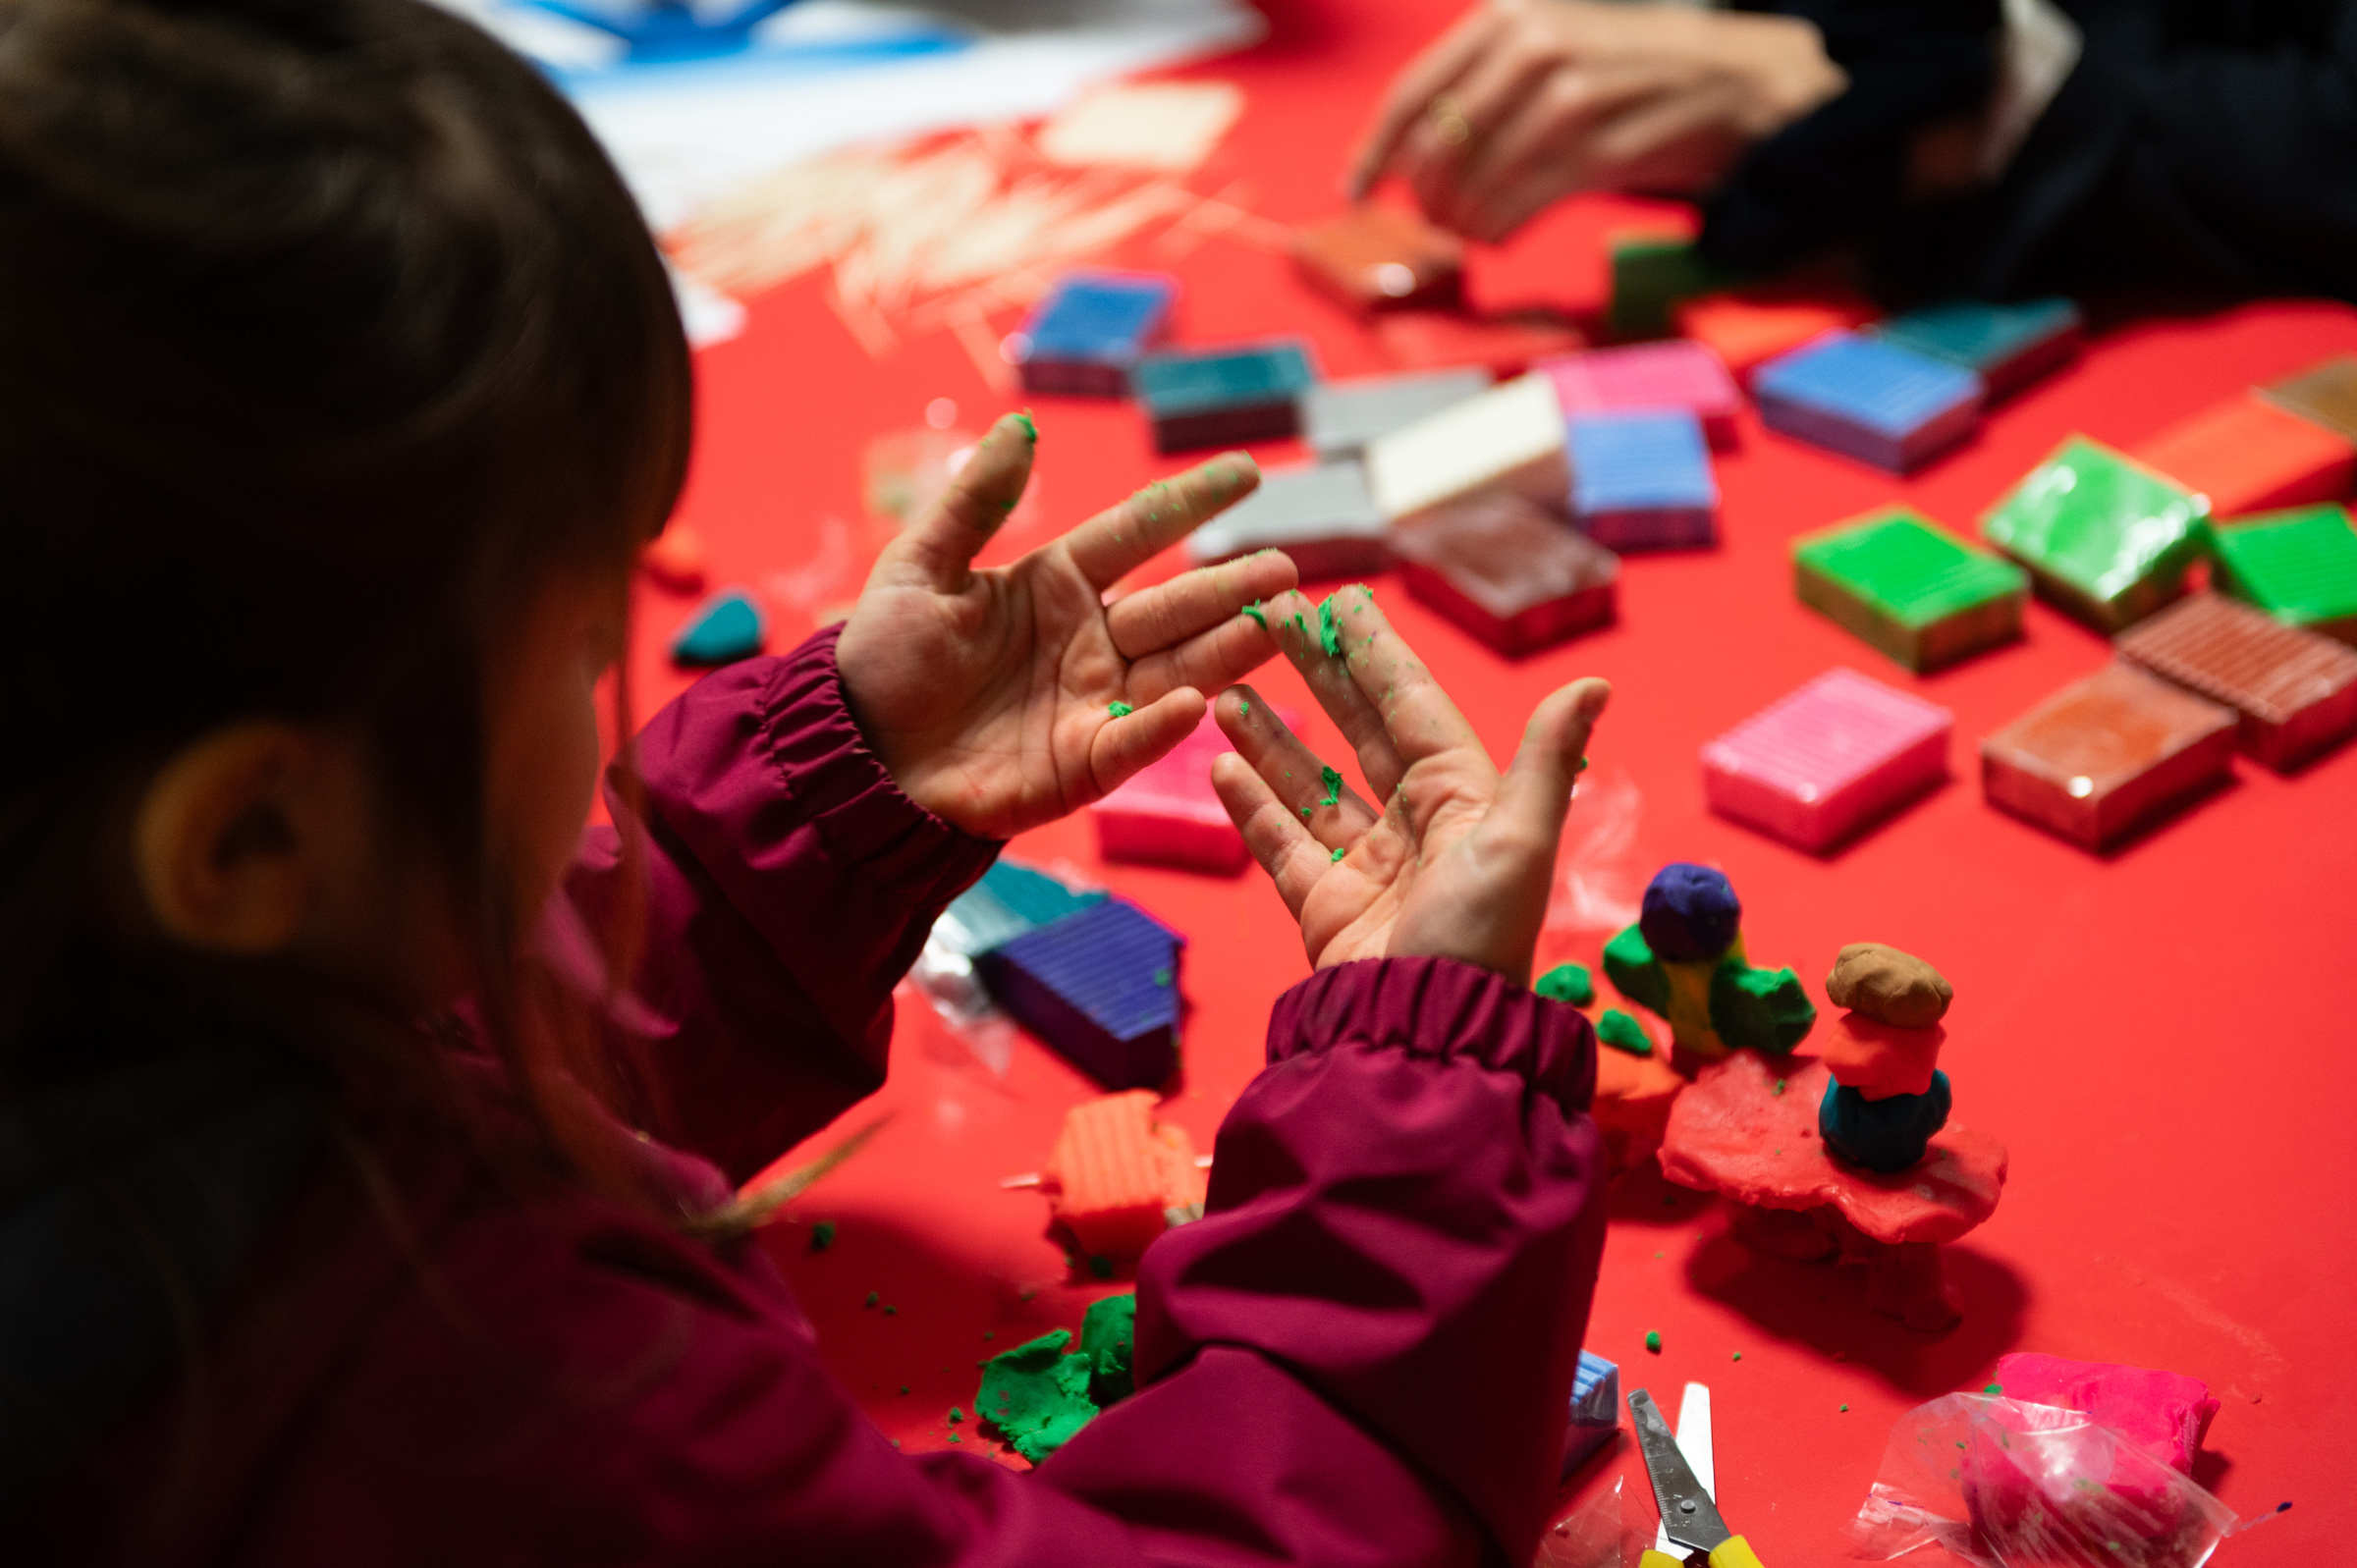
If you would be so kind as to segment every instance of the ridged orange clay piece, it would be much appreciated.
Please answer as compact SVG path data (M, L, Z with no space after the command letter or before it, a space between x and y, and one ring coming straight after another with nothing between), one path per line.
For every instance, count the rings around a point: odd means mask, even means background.
M1134 1090L1083 1103L1069 1110L1043 1176L1054 1213L1090 1255L1118 1260L1134 1259L1166 1228L1169 1210L1199 1209L1207 1183L1195 1165L1194 1148L1183 1129L1154 1119L1155 1095L1149 1090Z

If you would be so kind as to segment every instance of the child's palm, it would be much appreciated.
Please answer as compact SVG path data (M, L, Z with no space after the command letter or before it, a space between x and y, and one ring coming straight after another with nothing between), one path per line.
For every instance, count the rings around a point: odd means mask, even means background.
M941 504L887 548L842 636L837 658L852 713L888 770L914 801L971 834L1001 838L1055 819L1100 797L1180 741L1202 717L1205 697L1264 662L1275 649L1269 634L1240 607L1289 589L1296 578L1290 562L1275 552L1189 573L1104 605L1103 594L1114 581L1253 488L1257 472L1241 456L1226 456L1144 491L1006 568L976 570L969 564L1018 499L1030 468L1031 443L1024 422L1012 416L996 425Z

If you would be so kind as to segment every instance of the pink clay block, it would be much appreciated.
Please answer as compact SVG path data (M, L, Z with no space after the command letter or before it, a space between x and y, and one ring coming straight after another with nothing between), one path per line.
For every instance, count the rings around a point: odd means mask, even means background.
M2121 1434L2149 1454L2182 1474L2191 1475L2193 1461L2219 1403L2203 1380L2183 1375L2119 1365L2076 1361L2036 1353L2012 1353L1998 1360L1993 1379L2008 1399L2079 1411Z
M1691 411L1702 423L1713 447L1725 448L1733 442L1740 395L1725 364L1711 349L1692 341L1672 340L1595 351L1547 361L1538 366L1554 383L1566 417L1581 413L1657 408L1681 408Z
M1952 718L1948 711L1844 669L1831 670L1705 745L1701 753L1706 800L1715 810L1807 850L1821 850L1944 779Z
M1217 873L1232 873L1242 868L1248 857L1244 842L1211 785L1211 767L1218 754L1232 749L1208 712L1194 732L1169 755L1152 764L1090 808L1103 860L1167 865Z

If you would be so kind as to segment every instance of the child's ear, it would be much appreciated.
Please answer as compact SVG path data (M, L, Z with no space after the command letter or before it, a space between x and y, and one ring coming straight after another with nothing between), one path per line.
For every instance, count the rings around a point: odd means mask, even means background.
M318 734L281 722L255 721L230 726L201 737L172 758L152 779L137 812L133 846L137 879L152 917L169 936L191 946L223 954L257 956L283 950L301 935L322 873L334 794L343 781L329 756L333 746Z

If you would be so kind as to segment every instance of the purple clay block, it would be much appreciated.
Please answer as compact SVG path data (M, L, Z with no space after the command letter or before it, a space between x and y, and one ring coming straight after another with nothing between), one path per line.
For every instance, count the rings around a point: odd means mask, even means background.
M1765 364L1755 374L1752 393L1768 427L1893 472L1906 473L1969 436L1978 423L1986 390L1974 371L1865 335L1836 331Z
M1617 1365L1584 1349L1580 1352L1570 1398L1563 1452L1558 1479L1567 1479L1574 1469L1609 1440L1618 1428L1619 1380Z
M994 997L1018 1022L1109 1091L1161 1087L1178 1066L1179 1008L1178 974L1184 940L1127 901L1115 896L1014 938L976 959L976 967Z

